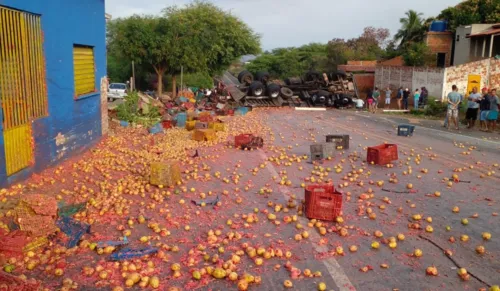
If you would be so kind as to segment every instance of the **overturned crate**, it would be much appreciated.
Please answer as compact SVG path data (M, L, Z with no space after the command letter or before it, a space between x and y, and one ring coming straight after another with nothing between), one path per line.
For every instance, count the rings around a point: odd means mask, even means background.
M326 135L326 142L329 143L334 143L337 149L349 149L349 143L350 139L349 135Z
M195 129L208 129L209 127L209 123L207 122L201 122L199 121L195 123Z
M193 140L200 141L212 141L216 139L216 134L215 130L211 129L196 129L193 134Z
M413 136L414 130L415 130L415 126L407 124L402 124L398 126L397 136L404 136L408 137L409 136Z
M236 148L245 149L254 149L263 147L263 143L264 143L263 139L261 137L255 136L252 134L241 134L237 136L235 136L235 146Z
M15 221L19 228L21 230L33 237L43 237L53 233L58 229L55 224L55 220L57 216L57 201L52 197L44 195L36 194L27 196L21 199L15 209Z
M333 143L320 143L316 144L311 144L310 149L311 160L315 161L316 160L321 160L325 159L329 157L333 157L336 147L337 146Z
M212 129L216 131L216 132L221 131L225 131L226 129L225 124L221 122L210 122L208 125L209 129Z
M191 121L186 121L186 125L185 128L189 131L191 131L195 129L195 124L196 126L197 121L193 121L195 120Z
M151 164L150 184L158 186L164 186L169 187L177 185L177 183L181 181L181 175L180 168L178 164L174 162L155 162Z

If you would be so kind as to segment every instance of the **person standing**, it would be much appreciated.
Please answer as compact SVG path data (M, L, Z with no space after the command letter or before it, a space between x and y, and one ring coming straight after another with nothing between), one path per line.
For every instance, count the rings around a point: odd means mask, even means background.
M491 92L488 97L489 97L489 101L490 105L489 112L487 116L487 119L489 127L489 132L491 132L495 131L496 127L496 122L498 118L499 108L500 101L498 95L497 97L496 89L492 89Z
M401 103L403 95L404 91L403 93L403 89L401 86L398 90L397 96L396 97L397 101L398 109L401 110L402 105Z
M489 111L490 107L489 96L488 88L483 88L482 90L483 94L482 99L481 97L479 105L480 109L480 130L483 131L487 131L488 129L487 118Z
M386 95L385 100L385 107L386 109L390 108L391 98L391 96L392 92L389 87L388 86L385 92Z
M373 107L373 112L371 113L375 114L377 110L379 102L380 95L380 91L379 91L378 87L375 87L375 89L373 93L373 98L374 102Z
M403 103L403 108L404 110L408 110L408 100L410 95L410 91L409 88L406 88L403 93L402 99Z
M477 119L478 115L479 107L479 103L481 98L481 94L479 94L477 89L475 86L472 91L472 94L469 95L468 99L466 115L466 119L468 123L468 128L471 129L473 128Z
M427 91L426 87L422 87L421 90L420 98L419 103L419 105L425 106L427 102L428 94L428 89Z
M418 110L418 107L420 98L420 94L419 89L416 89L414 95L414 109L417 110Z
M373 94L371 90L369 90L367 94L367 99L366 97L368 112L372 112L373 108L372 109L373 105Z
M447 97L448 106L447 113L447 118L452 120L448 120L448 125L447 127L449 131L450 123L453 121L456 130L459 130L458 121L459 103L460 105L461 99L461 94L458 93L458 89L456 85L452 85L452 92L449 93Z

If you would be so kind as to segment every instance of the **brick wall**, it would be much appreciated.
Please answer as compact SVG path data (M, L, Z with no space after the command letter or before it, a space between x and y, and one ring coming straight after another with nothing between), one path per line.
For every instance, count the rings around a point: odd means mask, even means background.
M347 65L364 66L375 66L377 65L377 61L349 61L348 60Z
M451 65L452 46L453 40L453 34L450 32L428 32L426 35L426 43L430 50L433 54L442 53L446 53L445 66L448 67Z
M490 62L493 60L487 59L479 61L464 64L457 66L446 68L445 73L443 92L443 96L447 96L448 93L452 91L451 86L455 84L458 88L458 92L463 94L467 94L468 78L469 75L481 75L481 83L480 87L489 87L490 71ZM495 61L495 66L497 66L497 62ZM498 72L497 72L495 76L498 76Z
M500 60L494 59L492 59L490 65L490 82L489 86L492 88L497 88L495 89L500 90Z

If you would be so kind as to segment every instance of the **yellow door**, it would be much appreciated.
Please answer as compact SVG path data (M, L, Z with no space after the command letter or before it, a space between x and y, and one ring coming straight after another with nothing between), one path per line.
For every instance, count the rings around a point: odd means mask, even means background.
M471 94L473 88L477 88L477 92L481 92L481 76L479 75L468 75L468 81L467 90L466 94L467 96Z
M43 55L40 16L7 8L0 6L0 99L3 116L3 130L7 175L11 175L27 167L33 163L33 147L31 125L31 119L47 116L47 97L45 83L45 65Z

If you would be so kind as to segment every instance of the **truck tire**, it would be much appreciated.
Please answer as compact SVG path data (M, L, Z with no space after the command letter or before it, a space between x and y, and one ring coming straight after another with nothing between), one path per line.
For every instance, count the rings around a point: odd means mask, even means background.
M347 76L345 72L340 70L339 71L335 71L327 75L330 75L328 76L331 81L335 81L338 80L339 77L341 77L345 79Z
M270 77L270 74L267 72L257 72L254 79L257 81L259 81L264 84L265 84L269 81Z
M239 82L243 84L250 85L253 81L254 79L252 74L248 71L244 70L245 71L240 72L238 76L238 78Z
M314 101L315 105L320 104L322 104L326 105L328 103L328 99L332 98L331 97L331 93L327 91L321 90L320 90L315 94L316 98L314 98L313 103Z
M264 95L265 89L264 85L259 81L255 81L251 83L249 87L249 95L252 96L259 97Z
M272 83L268 85L267 86L267 96L268 96L273 99L278 98L280 95L280 86L277 84Z
M321 81L323 79L322 74L316 71L311 71L307 72L305 77L306 81Z
M293 97L293 92L290 88L284 87L282 87L280 91L281 92L281 96L285 99L288 99Z
M286 78L284 81L286 82L284 83L290 86L291 85L301 85L302 83L302 79L299 77L289 77L291 78Z

